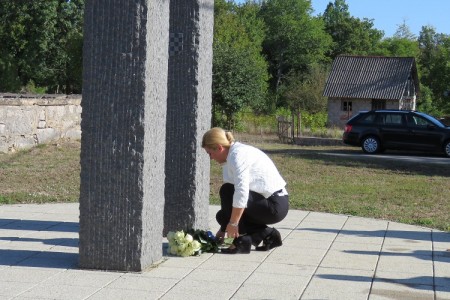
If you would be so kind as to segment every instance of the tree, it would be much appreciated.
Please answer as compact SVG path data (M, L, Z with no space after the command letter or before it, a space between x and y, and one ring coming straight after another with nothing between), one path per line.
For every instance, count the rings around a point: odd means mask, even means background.
M264 98L263 93L254 95L254 92L261 92L260 82L254 79L258 77L258 68L250 62L251 54L247 51L240 51L227 45L214 45L213 68L213 102L216 110L223 112L227 128L232 129L236 120L235 115L245 107L251 103L256 98Z
M329 54L333 59L337 56L343 54L352 54L365 55L370 54L380 41L384 34L382 31L373 28L373 20L365 18L362 20L351 16L348 10L350 8L344 0L335 0L334 3L329 3L322 17L325 23L325 30L333 38L333 47Z
M261 54L261 44L264 37L263 23L257 17L258 6L253 3L247 3L241 6L237 6L230 2L219 0L215 4L215 18L213 52L213 110L224 114L226 126L231 129L234 125L236 114L245 107L249 106L255 109L263 110L266 98L268 74L266 62ZM214 122L218 122L217 118Z
M0 52L1 56L0 67L0 91L18 91L30 82L42 87L46 87L49 92L66 90L69 71L81 65L81 32L84 4L83 0L50 0L46 1L0 1ZM81 84L81 72L77 72L77 80ZM77 88L81 92L81 85ZM71 48L72 52L67 53Z
M420 96L418 99L417 106L417 110L428 114L437 116L439 113L433 104L433 94L430 88L424 85L421 85L420 92Z
M305 76L300 76L297 74L290 74L287 86L284 92L284 96L291 111L298 116L299 122L299 133L301 130L301 113L306 111L311 114L315 114L321 112L326 111L327 101L326 97L323 97L323 92L328 73L325 67L316 64L312 66L309 73Z
M255 90L253 91L254 95L248 104L255 113L260 113L269 111L271 108L267 101L268 82L270 77L268 71L268 63L266 59L262 54L263 49L262 46L266 36L265 32L266 28L263 20L258 16L260 9L260 5L255 2L249 1L237 8L237 14L240 22L244 28L250 42L247 48L251 53L251 60L248 62L254 66L254 73L256 74L254 86Z
M58 10L57 31L56 42L53 46L53 52L55 56L54 64L58 66L53 82L57 85L49 88L57 91L61 90L67 94L74 93L81 93L82 83L82 58L83 36L82 27L83 29L83 22L84 0L60 0L60 5Z
M450 89L450 36L448 35L440 38L440 43L437 48L437 52L433 61L431 65L430 71L429 82L429 86L433 92L434 98L434 102L439 110L440 109L447 114L450 114L450 97L449 93Z
M329 61L324 54L330 49L331 43L331 37L325 33L322 18L311 17L312 9L310 1L306 0L268 0L262 2L261 12L261 16L264 20L267 27L267 34L264 44L264 51L269 61L270 72L272 77L271 87L275 94L279 94L281 85L289 73L306 73L311 64Z
M422 79L424 84L429 84L430 70L438 50L437 50L439 43L440 39L436 32L434 28L429 26L423 26L419 35L418 41L419 45L420 53L418 60L421 66L422 72Z
M404 20L402 24L398 25L397 29L393 36L394 38L411 40L412 41L417 39L416 37L411 31L405 20Z
M290 108L296 111L304 110L312 114L325 111L326 110L327 102L326 97L323 97L323 91L326 81L329 72L322 66L318 65L313 65L309 73L302 80L300 76L296 75L290 76L290 82L289 87L285 92L288 103Z
M421 73L421 84L430 89L427 95L434 100L432 102L435 110L439 110L450 114L450 98L448 94L450 87L448 83L450 79L450 69L449 65L450 57L450 36L448 35L437 33L433 27L429 26L424 26L419 34L418 43L420 51L420 54L418 59Z
M409 57L413 57L417 58L420 53L418 42L414 40L411 40L404 38L393 37L385 39L379 43L377 50L374 51L373 54L386 56Z

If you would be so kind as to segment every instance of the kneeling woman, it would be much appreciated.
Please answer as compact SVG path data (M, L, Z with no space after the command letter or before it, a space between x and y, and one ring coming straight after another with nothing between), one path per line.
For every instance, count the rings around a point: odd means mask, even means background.
M279 173L273 162L267 155L257 148L234 141L232 133L216 127L211 129L203 135L202 146L211 158L221 164L223 168L223 177L224 183L220 189L221 207L216 216L220 228L215 237L222 239L226 236L234 238L233 243L230 248L222 250L222 253L250 253L252 244L260 251L265 251L282 245L281 235L275 228L271 228L266 225L278 223L286 217L289 207L288 193L285 188L286 183Z

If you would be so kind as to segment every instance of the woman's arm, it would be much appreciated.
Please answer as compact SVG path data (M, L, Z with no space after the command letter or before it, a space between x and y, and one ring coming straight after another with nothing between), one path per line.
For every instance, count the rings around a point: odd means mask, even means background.
M245 209L246 208L241 208L233 207L231 217L229 223L226 228L227 236L230 237L234 238L239 236L239 227L238 225L241 217Z

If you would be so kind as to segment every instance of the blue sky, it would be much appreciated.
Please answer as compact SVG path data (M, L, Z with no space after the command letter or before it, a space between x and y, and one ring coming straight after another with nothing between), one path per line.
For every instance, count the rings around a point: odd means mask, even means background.
M395 32L399 25L405 21L412 33L418 36L422 26L432 25L438 33L450 34L450 0L345 0L349 7L350 14L355 17L373 19L374 28L385 31L385 37L391 37ZM311 0L315 15L323 13L329 1L334 3L334 0ZM239 3L245 2L245 0L233 0Z

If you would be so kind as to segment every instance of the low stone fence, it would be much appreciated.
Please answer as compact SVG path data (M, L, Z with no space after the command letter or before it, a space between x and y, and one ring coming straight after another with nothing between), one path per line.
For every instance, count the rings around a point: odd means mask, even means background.
M39 144L47 143L64 138L71 139L81 139L81 95L46 95L0 94L0 152L6 153L16 151L20 149L30 148Z

